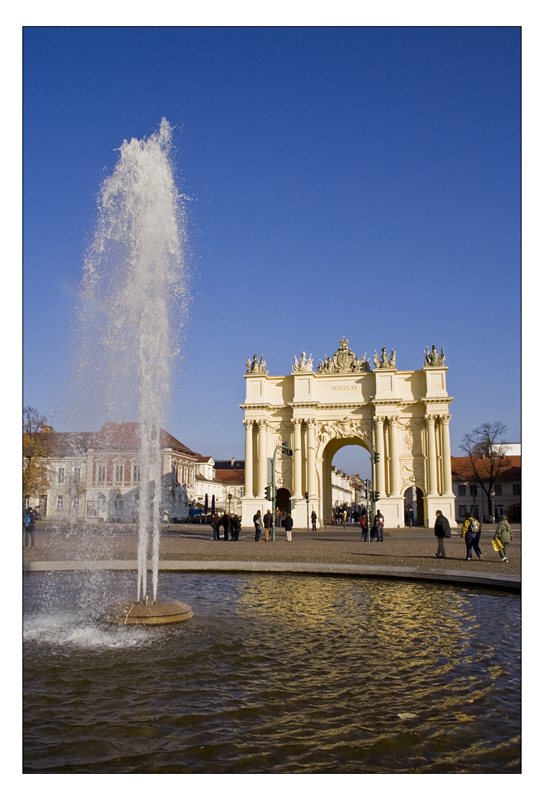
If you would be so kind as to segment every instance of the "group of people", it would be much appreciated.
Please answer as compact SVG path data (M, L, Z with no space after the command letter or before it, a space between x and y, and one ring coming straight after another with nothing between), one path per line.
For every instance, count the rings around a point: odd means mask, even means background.
M24 547L28 547L30 542L30 546L34 547L35 543L35 522L38 516L36 511L31 507L24 510L23 517L24 539Z
M218 541L221 539L220 532L220 528L223 527L223 540L227 541L238 541L241 528L241 522L238 515L225 513L222 517L216 513L212 519L211 524L213 532L213 539Z
M465 519L461 533L466 545L466 561L472 560L472 553L480 560L484 560L480 546L481 524L474 516L468 513ZM497 544L497 551L502 562L508 562L508 548L513 537L511 528L508 522L507 516L503 514L500 518L495 532L494 539ZM440 510L437 510L434 531L438 544L436 558L446 558L444 539L451 538L451 531L449 523Z
M268 542L271 538L272 529L274 521L276 527L283 526L286 533L286 538L288 542L292 542L293 518L285 511L282 516L278 516L278 509L276 509L276 513L275 520L269 509L263 517L259 509L253 517L253 521L255 528L255 542L262 542L261 538L264 534L264 541Z
M379 509L377 511L374 518L373 524L369 526L369 517L365 508L363 509L359 521L361 529L361 541L379 541L383 542L383 537L384 519L383 515Z

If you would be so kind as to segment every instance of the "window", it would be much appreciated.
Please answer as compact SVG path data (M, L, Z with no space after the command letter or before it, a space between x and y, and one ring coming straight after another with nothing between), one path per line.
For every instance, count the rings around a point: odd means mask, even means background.
M500 484L496 484L494 488L495 494L497 496L502 496L502 485Z
M57 498L57 510L62 510L63 508L63 495L58 495Z
M105 480L105 474L106 470L105 466L99 466L98 469L98 476L97 478L98 482L104 482Z
M76 483L79 483L81 480L81 469L79 468L75 468L74 471L74 479Z
M79 499L76 497L72 502L72 509L75 511L77 511L79 507Z
M465 497L466 495L466 484L459 484L458 489L458 495L461 497Z
M476 484L472 484L470 485L469 494L472 496L476 496L478 492L478 487Z
M64 468L58 468L57 473L57 482L62 485L65 481L65 472Z
M513 484L513 494L516 495L520 495L520 484Z
M459 518L464 518L466 515L466 506L459 506Z
M140 480L140 466L138 465L134 465L133 468L133 481L135 482L139 482Z
M123 466L116 466L115 469L115 481L118 482L122 482L123 478Z
M114 498L114 509L117 510L121 510L123 507L123 500L121 495L120 494L116 494Z

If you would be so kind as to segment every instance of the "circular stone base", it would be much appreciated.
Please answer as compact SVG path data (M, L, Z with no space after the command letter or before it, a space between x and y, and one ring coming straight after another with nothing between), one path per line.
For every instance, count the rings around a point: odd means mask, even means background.
M122 602L107 613L106 618L110 623L126 625L154 625L171 624L188 620L194 615L191 607L179 601L160 598L154 601L150 597L143 601L129 600Z

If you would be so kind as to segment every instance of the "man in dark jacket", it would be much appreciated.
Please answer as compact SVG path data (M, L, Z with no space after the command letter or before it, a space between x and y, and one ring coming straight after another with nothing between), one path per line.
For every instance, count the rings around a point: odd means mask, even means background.
M270 533L272 528L273 518L270 510L268 510L263 519L264 530L265 538L265 542L268 542L270 539Z
M434 532L437 539L438 546L438 550L435 557L446 558L446 554L444 542L445 538L451 538L451 531L449 523L446 517L443 515L441 510L436 510L436 519L434 528Z
M286 533L286 540L291 543L292 537L293 521L292 517L288 514L287 514L284 521L284 525Z

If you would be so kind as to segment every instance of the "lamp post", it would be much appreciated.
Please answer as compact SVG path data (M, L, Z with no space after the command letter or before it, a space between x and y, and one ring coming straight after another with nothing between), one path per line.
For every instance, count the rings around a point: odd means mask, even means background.
M307 505L307 531L309 531L309 493L307 492L305 492L305 497Z
M276 474L275 470L276 458L278 450L281 449L283 455L293 456L293 451L288 446L288 442L283 442L276 446L274 452L272 462L272 478L271 495L270 499L272 504L273 519L272 526L272 541L275 542L275 521L276 499L276 489L275 478Z
M369 531L370 531L375 515L376 508L375 497L375 466L374 437L373 409L372 404L374 399L374 395L369 397L370 404L371 426L371 481L372 489L370 494L371 504L371 517L369 521Z
M232 494L229 493L227 496L228 500L228 511L230 517L231 510L231 506Z

